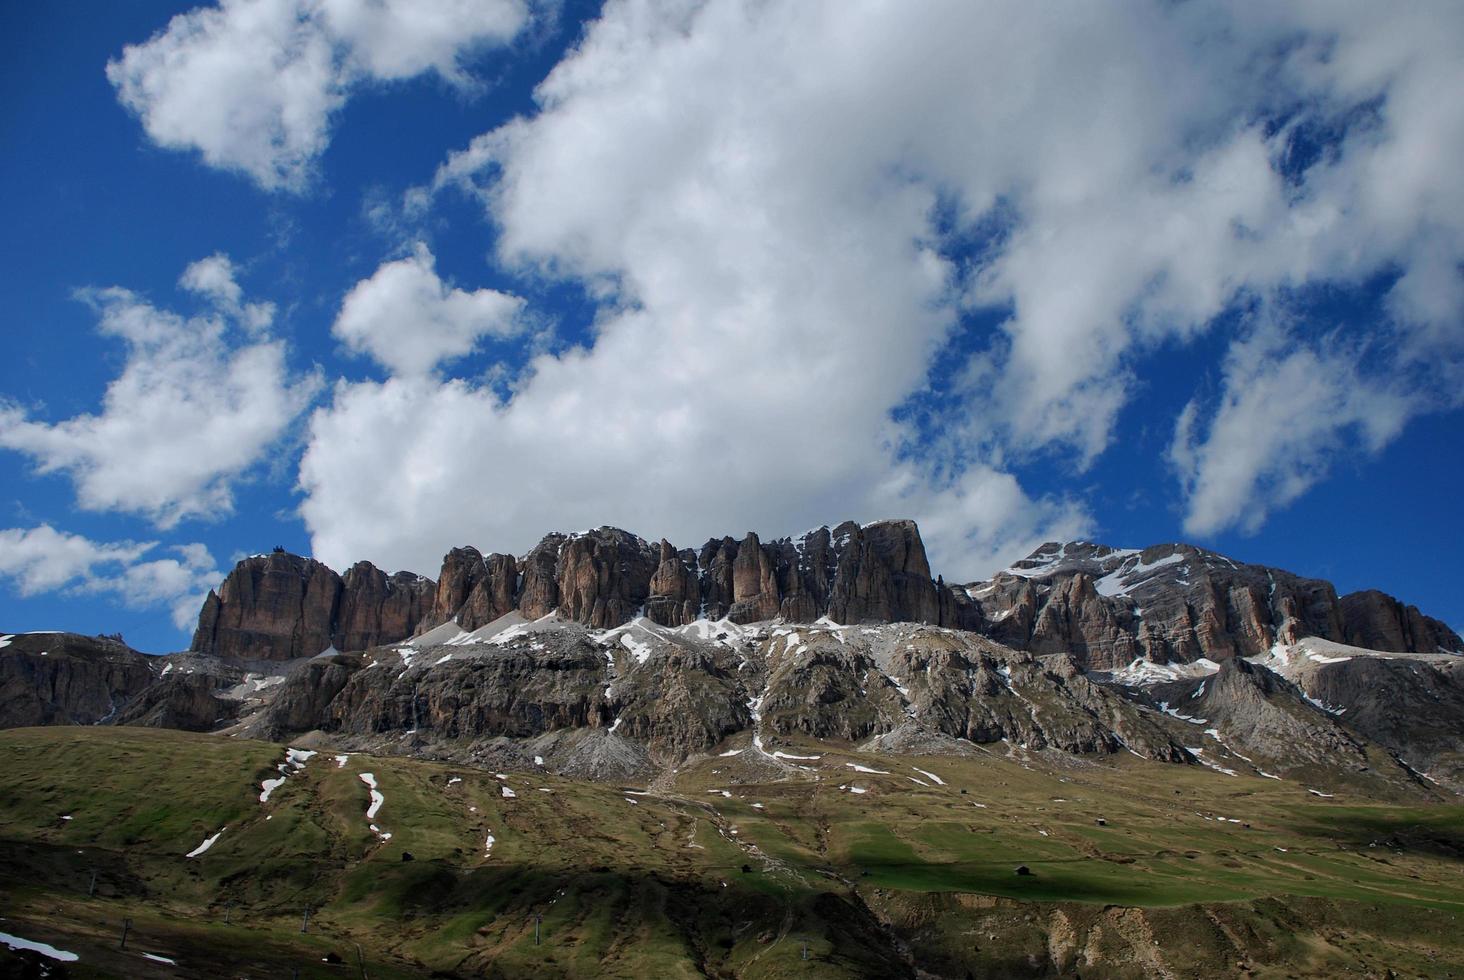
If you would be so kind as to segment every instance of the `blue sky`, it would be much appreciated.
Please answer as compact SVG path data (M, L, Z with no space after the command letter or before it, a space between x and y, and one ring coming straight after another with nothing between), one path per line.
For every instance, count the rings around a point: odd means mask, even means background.
M0 10L0 212L7 368L0 381L0 628L116 632L150 652L182 648L199 598L241 556L280 544L343 568L358 558L435 575L441 554L459 543L521 553L545 531L611 523L688 546L723 533L791 534L829 520L920 519L936 570L957 581L991 573L1047 539L1079 536L1125 546L1181 539L1353 588L1380 587L1464 627L1464 601L1449 572L1464 537L1458 498L1464 428L1464 104L1437 96L1464 86L1464 8L1443 2L1386 11L1324 3L1271 12L1161 3L1074 12L995 3L893 8L845 4L630 2L243 0L219 5L100 3L83 18L50 4Z

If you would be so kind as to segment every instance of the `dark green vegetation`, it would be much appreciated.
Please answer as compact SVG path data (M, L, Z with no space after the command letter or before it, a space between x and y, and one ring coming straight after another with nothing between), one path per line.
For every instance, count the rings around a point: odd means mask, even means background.
M584 783L536 773L495 773L410 759L350 755L343 767L324 749L260 804L260 780L276 776L284 747L167 731L62 727L0 731L0 931L78 953L77 963L51 964L54 976L337 977L484 976L784 977L935 976L1319 976L1356 975L1463 976L1464 807L1316 796L1293 782L1229 777L1200 767L982 754L969 758L867 756L837 751L779 770L752 752L701 760L651 788ZM362 772L372 773L386 801L371 822ZM0 950L0 975L36 959ZM217 842L196 858L183 856L223 828ZM133 921L127 951L117 949L123 919ZM141 957L143 951L176 960L176 967Z

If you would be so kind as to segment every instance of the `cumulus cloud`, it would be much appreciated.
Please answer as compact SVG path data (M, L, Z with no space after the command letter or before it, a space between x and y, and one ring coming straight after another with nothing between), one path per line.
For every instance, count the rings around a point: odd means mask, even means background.
M414 207L459 187L480 199L497 231L497 260L513 270L580 281L601 304L591 346L533 358L510 399L453 378L338 384L332 404L314 413L300 480L316 553L336 563L359 557L428 569L451 543L520 549L543 527L610 522L688 543L733 528L787 533L822 520L910 513L955 543L943 571L972 575L1050 529L1055 538L1090 524L1079 502L1035 498L1012 477L1005 462L1051 453L1081 469L1104 452L1150 352L1215 330L1237 303L1322 283L1348 286L1399 269L1394 321L1377 326L1424 361L1455 337L1464 188L1447 161L1464 157L1464 105L1437 96L1458 87L1464 8L1444 3L1391 8L1323 3L1235 7L1157 2L1109 6L927 4L918 18L892 6L614 0L536 91L537 111L484 134L446 160L430 186L407 195ZM1196 402L1174 458L1192 493L1204 493L1230 423L1200 418L1212 406ZM892 409L933 393L947 406L938 445L893 418ZM1397 409L1384 398L1331 405L1379 441L1397 429ZM1263 511L1298 486L1293 473L1260 469L1237 485ZM1316 349L1313 363L1288 358L1273 387L1335 367L1341 349ZM1286 449L1285 419L1246 409L1262 440ZM996 330L951 344L969 314L995 312ZM958 361L943 388L931 392L936 359ZM1233 418L1249 406L1236 374Z
M367 354L393 374L412 376L429 374L439 363L469 354L484 337L507 338L521 331L523 300L488 288L468 292L445 283L436 274L434 256L425 244L418 242L411 256L381 265L372 276L359 282L346 296L331 332L353 351Z
M318 374L295 377L287 367L285 342L260 335L266 306L244 303L220 270L229 260L217 256L189 267L180 285L213 298L219 305L209 314L187 317L155 307L140 296L119 287L88 291L84 296L97 309L101 334L124 342L128 354L120 376L108 385L99 411L56 422L36 420L21 406L0 402L0 446L30 456L39 473L64 473L72 479L80 506L89 510L140 513L166 529L186 518L215 518L232 511L232 484L256 464L311 401L321 384ZM249 339L236 345L234 334L242 325Z
M268 302L244 303L242 287L236 282L236 270L230 258L221 252L188 265L179 281L180 287L212 301L219 309L238 320L252 332L263 332L271 326L275 315L275 305Z
M168 548L178 556L141 560L160 546L155 542L124 542L102 543L43 524L30 528L0 529L0 577L10 579L23 597L54 591L111 596L130 609L169 608L175 625L181 630L189 629L209 588L221 575L205 545L194 543Z
M462 66L463 59L480 48L509 41L528 21L528 8L522 0L225 0L180 14L145 43L129 45L107 65L107 75L123 104L138 116L152 141L167 148L197 150L209 165L246 174L267 190L303 190L314 164L328 144L331 119L358 86L367 82L400 80L431 72L460 87L472 83Z

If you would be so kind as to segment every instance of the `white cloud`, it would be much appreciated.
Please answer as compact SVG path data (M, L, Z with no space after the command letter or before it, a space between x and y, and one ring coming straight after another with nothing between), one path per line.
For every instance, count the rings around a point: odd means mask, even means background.
M507 338L521 331L522 299L489 289L467 292L443 282L436 273L434 258L427 246L418 242L411 256L381 265L372 276L359 282L346 296L331 332L352 350L367 354L395 375L428 375L442 362L470 353L483 337Z
M1199 432L1199 401L1189 402L1179 419L1168 455L1186 490L1185 531L1204 536L1232 527L1255 533L1273 510L1286 506L1326 476L1333 456L1376 452L1399 434L1407 419L1425 406L1392 381L1362 375L1356 366L1368 359L1362 351L1325 343L1312 347L1301 345L1272 323L1233 345L1227 357L1220 403L1203 435Z
M267 330L273 322L275 314L274 304L266 302L244 303L242 287L236 281L236 269L228 256L221 252L188 265L179 281L179 286L213 302L217 308L238 320L252 332L258 333Z
M163 147L198 150L209 165L247 174L265 189L303 190L314 164L328 144L331 118L364 82L402 80L431 71L459 87L471 83L460 62L478 48L509 41L528 22L528 9L522 0L222 0L217 6L201 7L178 15L146 42L129 46L106 69L122 103L139 116L150 138Z
M52 423L31 419L19 405L0 403L0 446L32 457L39 473L65 473L73 480L79 504L87 510L138 512L165 529L186 518L214 518L232 510L232 484L257 463L312 400L321 383L316 374L295 378L287 368L285 342L260 336L260 304L239 304L218 272L220 256L189 267L183 285L210 295L220 294L251 335L248 342L232 345L230 318L219 313L187 318L153 306L130 291L115 287L86 294L100 315L99 332L124 341L128 357L121 373L106 389L100 411Z
M1081 506L1033 498L1004 471L1004 461L1050 450L1082 467L1102 453L1151 351L1204 334L1239 298L1272 297L1316 282L1350 285L1393 268L1405 270L1395 304L1426 324L1406 327L1409 345L1458 336L1450 301L1464 241L1464 190L1447 161L1464 158L1464 104L1437 95L1457 88L1463 6L1441 3L1398 8L1325 3L1232 7L1158 2L1113 6L927 4L916 18L898 5L608 2L601 18L537 90L538 111L483 135L444 162L429 194L460 186L479 196L498 232L497 257L508 268L583 281L601 304L591 347L533 359L509 401L464 381L403 378L337 387L333 404L314 413L301 475L304 514L320 557L430 568L451 543L521 550L543 529L610 522L687 543L735 528L785 533L827 519L908 513L971 548L953 576L1036 537L1086 525ZM947 437L933 449L890 413L918 391L962 313L995 305L1012 314L966 358ZM1337 402L1337 411L1380 438L1394 426L1388 399ZM1264 509L1299 485L1288 472L1259 470L1239 487ZM1307 134L1332 129L1356 122L1302 174L1282 166ZM1251 410L1261 442L1286 448L1285 421ZM975 257L954 250L953 237L981 238Z
M101 543L43 524L29 529L0 529L0 576L12 580L23 597L60 590L70 593L110 595L129 608L146 609L167 606L179 630L191 629L207 590L222 577L205 545L194 543L169 548L179 556L141 561L143 556L159 548L156 542Z

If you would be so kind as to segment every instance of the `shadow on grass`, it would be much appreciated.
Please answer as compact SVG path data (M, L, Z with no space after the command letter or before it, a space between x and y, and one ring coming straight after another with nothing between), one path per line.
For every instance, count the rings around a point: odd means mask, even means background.
M1339 808L1334 811L1300 813L1293 829L1305 835L1358 848L1385 848L1417 853L1464 862L1464 807L1440 807L1431 811L1409 810L1387 811L1371 808Z

